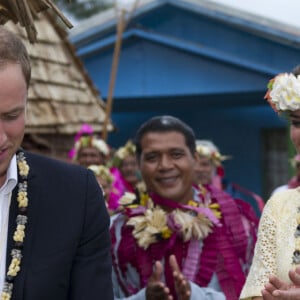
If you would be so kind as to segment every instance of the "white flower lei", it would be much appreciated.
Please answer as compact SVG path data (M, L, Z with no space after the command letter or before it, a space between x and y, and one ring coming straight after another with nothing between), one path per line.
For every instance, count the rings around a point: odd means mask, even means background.
M27 163L23 152L19 152L17 155L17 161L18 169L21 180L18 184L18 192L17 199L19 211L16 220L17 225L13 237L14 242L14 246L11 252L11 262L8 268L3 288L1 295L1 300L10 300L12 296L13 290L13 284L16 277L21 268L22 253L21 251L24 242L27 219L26 213L28 204L27 191L27 179L29 172L29 167Z
M200 213L196 214L193 210L193 214L177 209L176 209L170 213L166 213L160 206L154 204L148 194L144 194L141 198L141 204L136 204L136 194L126 192L120 200L120 204L125 207L134 208L140 205L147 208L144 214L136 216L130 217L126 224L129 226L133 226L133 235L137 241L138 245L146 249L152 244L162 239L169 239L173 232L168 225L168 217L172 216L179 227L177 234L180 235L185 242L194 238L198 240L206 238L212 230L214 224L205 216ZM206 207L210 208L218 218L220 218L219 205L215 203L206 205ZM191 200L190 203L193 206L199 206L197 202Z

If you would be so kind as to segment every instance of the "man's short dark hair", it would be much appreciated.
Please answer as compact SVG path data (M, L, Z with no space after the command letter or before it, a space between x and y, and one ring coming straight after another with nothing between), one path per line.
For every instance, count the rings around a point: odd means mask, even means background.
M192 154L194 154L196 150L195 137L194 130L185 123L179 119L172 116L157 116L150 119L143 124L138 130L135 137L136 153L139 160L142 152L141 141L145 134L155 132L155 133L170 132L176 132L180 133L184 136L186 144Z

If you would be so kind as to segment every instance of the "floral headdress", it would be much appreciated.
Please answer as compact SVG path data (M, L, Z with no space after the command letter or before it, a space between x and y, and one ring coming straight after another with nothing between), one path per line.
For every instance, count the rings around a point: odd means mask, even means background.
M196 143L196 149L197 153L201 156L203 156L211 160L214 166L217 167L222 166L222 161L232 158L229 156L221 155L219 151L215 145L210 141L202 140L198 140Z
M75 142L76 142L83 136L89 136L93 135L94 132L92 127L88 124L82 124L81 128L80 129L76 134L74 138Z
M109 147L104 140L101 139L95 136L81 136L77 142L75 144L75 154L73 158L74 161L76 161L78 157L78 152L83 148L92 147L97 149L98 151L106 156L109 154Z
M110 171L106 166L102 165L91 165L87 168L93 171L95 175L100 177L107 182L109 183L107 184L112 184L114 178Z
M93 135L94 132L92 127L88 124L82 124L81 128L79 130L76 134L74 138L74 143L75 143L83 136L89 136ZM71 160L73 160L76 154L75 144L72 149L69 151L68 156Z
M300 76L296 76L292 73L281 73L274 78L269 81L268 86L268 90L264 98L268 101L271 106L276 112L293 111L300 109Z
M125 145L126 146L121 147L115 152L112 164L116 167L119 167L124 159L128 156L131 155L135 155L136 153L136 147L132 142L130 139Z

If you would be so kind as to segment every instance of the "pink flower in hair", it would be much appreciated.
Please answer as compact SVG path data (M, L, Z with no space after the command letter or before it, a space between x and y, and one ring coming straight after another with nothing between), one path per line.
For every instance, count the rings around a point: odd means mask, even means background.
M81 128L80 129L76 134L74 138L75 144L79 141L81 137L85 135L90 136L92 136L94 131L92 127L88 124L82 124ZM68 156L70 160L73 160L76 154L76 150L75 146L68 152Z
M92 135L94 131L93 132L93 128L89 125L87 124L83 124L80 129L76 134L74 138L75 142L76 142L82 137L80 136L87 135Z

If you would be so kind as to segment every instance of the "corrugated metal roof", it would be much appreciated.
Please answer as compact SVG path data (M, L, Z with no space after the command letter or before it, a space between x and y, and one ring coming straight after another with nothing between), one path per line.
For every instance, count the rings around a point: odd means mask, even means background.
M95 132L102 132L102 126L105 119L105 105L79 59L76 55L73 47L67 39L66 33L48 13L43 13L35 23L38 32L36 44L30 44L27 38L25 30L18 25L11 22L6 22L5 27L20 35L24 42L30 55L32 63L32 78L29 90L27 120L26 133L46 133L75 134L84 122L93 126ZM112 125L110 124L108 129L112 130Z

